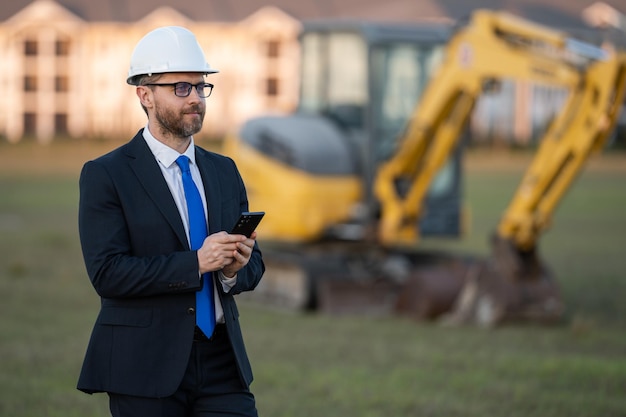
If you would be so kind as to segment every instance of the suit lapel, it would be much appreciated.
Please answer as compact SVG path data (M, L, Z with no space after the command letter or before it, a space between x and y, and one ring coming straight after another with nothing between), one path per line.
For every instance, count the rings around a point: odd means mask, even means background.
M166 219L174 231L180 241L185 247L190 248L186 235L183 223L171 193L155 158L142 136L142 130L129 143L127 155L130 157L129 163L137 178L150 197Z
M220 195L219 184L216 178L218 178L215 166L205 154L202 150L196 147L195 151L197 164L201 175L206 197L208 214L209 234L220 231L222 223L220 205Z

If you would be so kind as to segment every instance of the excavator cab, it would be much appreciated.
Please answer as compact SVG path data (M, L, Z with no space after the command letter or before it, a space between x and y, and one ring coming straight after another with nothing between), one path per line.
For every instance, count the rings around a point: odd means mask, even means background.
M322 240L358 241L378 239L375 231L381 208L373 193L372 187L379 165L393 155L419 99L441 59L442 49L450 35L451 26L430 24L405 26L343 21L306 22L300 37L301 53L301 85L299 107L295 113L287 117L266 116L248 121L240 130L238 141L231 141L227 149L235 157L243 176L254 177L249 180L252 206L268 213L259 230L265 241L311 242ZM433 181L426 199L424 213L417 226L423 235L458 236L461 232L461 150L452 154ZM408 186L399 182L399 188Z

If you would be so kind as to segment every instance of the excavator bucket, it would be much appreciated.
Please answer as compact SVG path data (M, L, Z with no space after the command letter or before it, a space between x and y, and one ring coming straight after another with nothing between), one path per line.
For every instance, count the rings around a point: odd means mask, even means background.
M522 252L508 241L495 236L492 240L492 256L474 265L473 270L469 273L450 313L445 316L443 322L449 324L474 324L489 327L507 322L520 321L531 321L539 323L556 323L562 317L564 308L557 283L549 270L536 253L536 248L530 251Z

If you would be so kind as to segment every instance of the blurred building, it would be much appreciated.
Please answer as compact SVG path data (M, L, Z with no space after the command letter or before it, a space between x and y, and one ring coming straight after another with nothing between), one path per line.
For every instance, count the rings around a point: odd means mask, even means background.
M594 2L582 0L364 0L273 0L207 0L200 2L188 0L55 0L13 0L0 6L0 137L15 143L25 137L47 142L58 136L83 138L116 137L126 138L145 123L145 116L134 94L134 88L124 83L133 47L144 34L158 26L179 25L187 27L195 33L211 65L219 69L221 73L209 76L216 86L208 103L203 135L218 137L233 130L246 119L261 114L291 112L297 105L299 86L299 57L298 36L302 21L320 19L355 19L400 22L434 20L454 22L467 16L476 8L504 9L545 25L560 28L597 42L602 35L583 22L582 13ZM531 141L535 132L563 101L563 93L513 83L504 88L502 94L479 101L472 124L473 129L488 140L511 137L520 142ZM626 0L616 0L610 3L619 10L626 9Z
M287 112L294 108L298 89L298 56L297 35L301 26L298 21L274 7L264 7L242 20L228 23L192 20L171 7L160 7L136 21L88 21L75 14L69 9L52 0L36 0L0 24L0 89L0 135L13 142L29 136L45 143L56 136L86 137L127 137L144 124L146 119L135 95L135 89L125 83L130 56L135 45L143 35L154 28L165 25L183 25L195 33L211 65L219 69L220 73L209 77L216 86L208 104L203 135L221 135L246 118L264 112Z

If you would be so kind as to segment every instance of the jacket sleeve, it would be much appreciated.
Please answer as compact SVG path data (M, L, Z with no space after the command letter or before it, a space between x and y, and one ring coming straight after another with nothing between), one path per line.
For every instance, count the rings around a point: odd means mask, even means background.
M229 294L234 295L246 291L251 291L258 285L265 271L265 266L262 258L262 254L259 245L256 241L248 264L237 273L237 282L229 292ZM237 216L233 218L230 227L232 228L239 214L249 210L247 194L244 182L234 162L229 158L225 158L230 164L237 182L239 193L239 211L233 214Z

